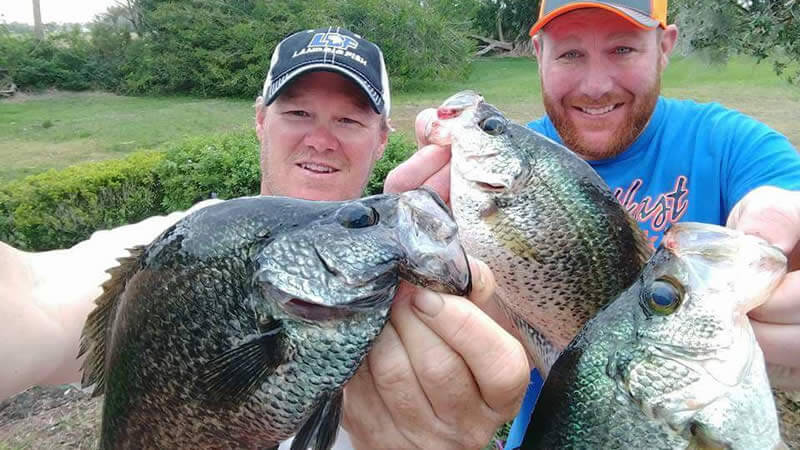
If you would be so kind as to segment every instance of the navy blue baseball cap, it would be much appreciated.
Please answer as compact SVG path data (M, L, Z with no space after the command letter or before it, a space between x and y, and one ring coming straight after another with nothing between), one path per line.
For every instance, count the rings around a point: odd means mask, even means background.
M390 95L388 78L382 53L379 47L373 43L348 30L338 27L328 27L319 29L302 31L292 34L281 41L274 50L262 93L266 105L271 104L291 81L303 74L314 71L329 71L339 73L355 82L365 93L376 113L388 115L390 110Z

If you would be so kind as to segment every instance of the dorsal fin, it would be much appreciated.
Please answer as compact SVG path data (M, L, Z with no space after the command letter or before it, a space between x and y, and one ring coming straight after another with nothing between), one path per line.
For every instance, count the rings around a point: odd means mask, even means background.
M102 285L103 292L95 301L96 307L89 315L84 325L82 332L79 352L77 358L86 354L86 358L82 364L82 387L87 387L94 384L93 397L104 393L105 380L106 342L116 306L129 280L138 269L145 247L138 246L128 250L131 256L118 258L119 265L107 270L112 277Z

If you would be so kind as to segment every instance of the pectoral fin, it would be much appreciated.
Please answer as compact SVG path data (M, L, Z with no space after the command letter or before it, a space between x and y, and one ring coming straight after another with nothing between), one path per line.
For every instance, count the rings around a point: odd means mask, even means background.
M198 383L198 394L200 399L213 404L224 403L240 403L255 391L277 367L287 361L289 349L280 321L273 321L263 334L226 352L207 363Z

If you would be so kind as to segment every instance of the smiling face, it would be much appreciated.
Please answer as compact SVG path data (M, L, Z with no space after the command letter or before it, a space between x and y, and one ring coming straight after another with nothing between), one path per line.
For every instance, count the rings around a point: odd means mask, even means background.
M677 28L672 24L661 32L638 28L616 14L599 8L585 8L566 13L552 20L534 40L545 108L565 144L586 159L602 159L621 153L634 141L646 126L655 107L660 90L661 73L666 66L677 36Z
M357 198L361 195L376 161L382 156L388 137L388 129L384 124L384 118L372 109L364 93L351 81L336 73L319 71L300 76L268 107L257 109L256 128L261 145L262 194L286 196L312 200L343 200Z

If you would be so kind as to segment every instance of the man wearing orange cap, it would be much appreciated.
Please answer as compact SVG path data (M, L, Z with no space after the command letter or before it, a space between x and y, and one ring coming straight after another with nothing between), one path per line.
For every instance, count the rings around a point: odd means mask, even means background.
M565 145L588 161L606 182L656 246L669 225L682 220L722 224L763 237L791 256L791 270L770 300L749 315L767 361L773 386L800 387L800 155L785 137L756 120L716 104L704 104L660 97L661 76L678 37L678 27L666 22L667 0L578 1L542 0L539 19L530 30L537 58L546 116L527 126ZM421 183L433 186L447 197L449 182L449 147L429 144L423 131L436 112L426 109L417 118L418 139L422 147L411 159L390 173L385 186L398 190ZM527 397L510 437L509 448L514 448L517 429L524 430L537 393L535 386Z

